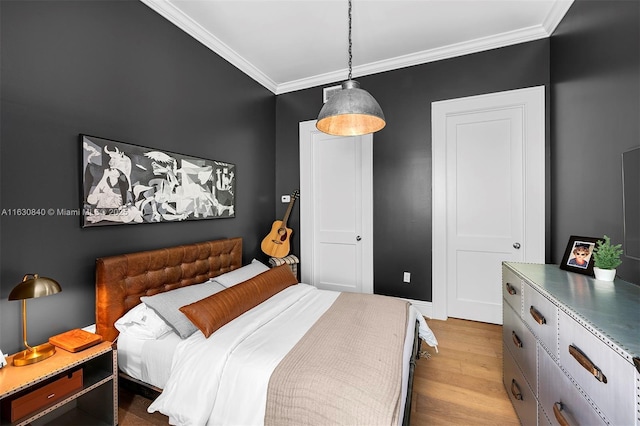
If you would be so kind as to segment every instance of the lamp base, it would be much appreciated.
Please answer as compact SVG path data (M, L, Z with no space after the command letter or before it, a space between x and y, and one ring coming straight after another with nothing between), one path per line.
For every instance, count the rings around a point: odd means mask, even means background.
M56 350L54 346L48 343L45 343L40 345L32 347L18 353L14 355L13 360L13 366L23 366L33 364L41 361L46 359L55 354Z

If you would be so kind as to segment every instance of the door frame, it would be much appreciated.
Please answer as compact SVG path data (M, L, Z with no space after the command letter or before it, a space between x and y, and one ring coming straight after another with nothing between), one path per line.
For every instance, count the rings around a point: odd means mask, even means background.
M446 115L460 112L456 105L461 102L465 102L467 111L487 109L487 102L491 102L492 108L520 105L525 112L525 124L526 131L523 149L523 180L524 196L523 221L524 227L522 251L526 263L545 263L545 238L546 234L545 221L546 212L545 159L546 140L545 117L545 85L527 88L445 100L432 103L432 265L432 310L433 318L443 320L448 319L448 308L447 237L446 146ZM538 143L532 143L526 138L531 130Z
M300 226L301 282L311 284L314 276L314 230L312 226L314 222L313 204L307 200L312 200L311 182L314 177L313 168L313 153L311 147L311 135L316 132L320 132L315 126L316 120L299 122L300 182ZM370 294L374 293L373 272L373 134L357 136L361 146L362 208L362 240L360 241L362 253L362 282L361 292Z

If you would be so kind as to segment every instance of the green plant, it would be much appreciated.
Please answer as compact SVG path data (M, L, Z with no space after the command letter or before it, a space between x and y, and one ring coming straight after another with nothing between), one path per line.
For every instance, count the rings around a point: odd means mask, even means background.
M622 262L620 257L623 253L623 251L620 244L612 245L610 238L606 235L604 235L604 240L598 240L593 253L594 261L594 266L603 269L616 269Z

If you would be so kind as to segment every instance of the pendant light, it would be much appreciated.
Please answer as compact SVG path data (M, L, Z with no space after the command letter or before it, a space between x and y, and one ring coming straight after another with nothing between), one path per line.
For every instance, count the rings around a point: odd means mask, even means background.
M340 89L335 92L324 105L319 113L316 125L317 129L328 134L340 136L356 136L376 132L382 129L386 124L383 112L378 103L368 92L360 88L360 84L352 78L352 0L348 1L348 26L349 30L348 49L349 58L348 63L349 72L347 81L343 82Z

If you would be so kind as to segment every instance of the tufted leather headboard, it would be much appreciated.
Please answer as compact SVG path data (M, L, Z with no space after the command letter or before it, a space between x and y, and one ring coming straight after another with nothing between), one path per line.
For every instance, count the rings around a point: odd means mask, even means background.
M102 336L104 340L114 341L118 334L114 324L122 315L140 303L140 298L182 287L203 282L211 278L238 268L242 266L242 238L231 238L127 254L96 259L96 333Z

